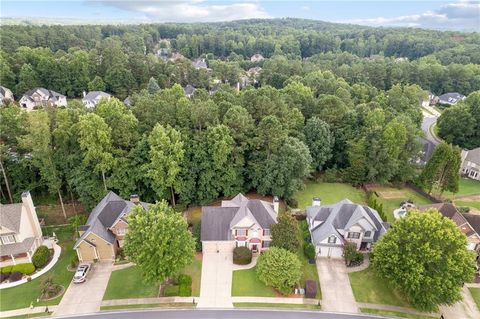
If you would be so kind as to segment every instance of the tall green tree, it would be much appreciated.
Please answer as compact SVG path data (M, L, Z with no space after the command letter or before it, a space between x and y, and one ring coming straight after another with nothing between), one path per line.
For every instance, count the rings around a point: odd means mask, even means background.
M155 94L160 88L155 78L151 77L148 83L147 89L150 94Z
M100 76L96 75L89 83L88 81L88 90L91 91L104 91L106 90L106 86L103 80Z
M271 246L282 248L294 253L296 252L300 244L298 236L298 225L296 219L289 213L285 212L278 215L277 219L277 223L273 225L271 230L272 238Z
M313 117L306 121L306 124L304 128L304 132L306 144L309 148L312 159L312 164L315 170L321 171L326 162L332 157L332 149L334 142L334 137L330 130L329 125L317 117Z

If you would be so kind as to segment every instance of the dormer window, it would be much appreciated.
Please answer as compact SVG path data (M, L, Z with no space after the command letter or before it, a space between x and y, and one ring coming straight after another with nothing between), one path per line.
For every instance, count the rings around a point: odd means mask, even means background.
M236 232L236 236L247 236L247 230L245 229L238 229L234 232Z
M16 242L15 240L15 236L13 235L5 235L7 236L2 236L1 239L2 243L5 244L12 244Z
M328 237L328 243L333 244L335 244L337 239L336 237L332 235L333 236Z
M263 235L266 236L270 236L271 234L270 229L264 229L263 231Z
M371 237L371 233L373 232L370 231L366 231L364 235L364 237Z

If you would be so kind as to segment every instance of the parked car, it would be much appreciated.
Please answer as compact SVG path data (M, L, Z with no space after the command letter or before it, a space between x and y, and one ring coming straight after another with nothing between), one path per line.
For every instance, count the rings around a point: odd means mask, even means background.
M76 283L81 283L86 281L86 278L91 266L87 264L82 264L78 266L78 267L73 278L73 282Z

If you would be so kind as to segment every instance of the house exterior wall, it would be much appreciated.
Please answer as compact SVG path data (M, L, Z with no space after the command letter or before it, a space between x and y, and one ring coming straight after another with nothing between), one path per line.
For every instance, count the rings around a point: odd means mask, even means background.
M115 234L115 236L118 242L120 247L123 247L125 236L128 231L128 223L127 223L122 220L121 220L111 227L111 231Z
M103 261L114 260L116 251L116 245L108 243L102 238L92 233L91 233L86 236L85 240L95 244L96 247L92 248L92 246L85 241L82 241L76 250L80 249L81 261L91 261L94 259L102 260ZM96 256L94 255L96 250Z
M263 251L268 249L271 241L271 234L269 229L264 229L255 223L253 225L244 219L241 221L231 229L232 238L236 239L235 240L235 246L245 246L253 250L256 246L256 251ZM252 225L249 227L246 225Z
M95 253L95 247L92 246L85 242L82 242L76 249L78 257L79 257L79 261L83 262L88 261L92 261L97 258L96 254Z

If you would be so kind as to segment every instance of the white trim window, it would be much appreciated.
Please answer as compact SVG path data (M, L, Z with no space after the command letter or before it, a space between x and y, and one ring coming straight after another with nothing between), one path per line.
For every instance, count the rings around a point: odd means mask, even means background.
M361 232L349 232L347 236L347 238L352 239L359 239L361 234L359 233Z
M337 239L337 237L333 235L331 236L329 236L328 239L328 243L331 244L335 244Z
M236 229L236 236L247 236L247 230L245 229Z
M367 231L364 233L364 237L370 238L372 235L372 231Z
M118 228L117 230L117 234L120 235L125 235L127 233L127 229L125 228Z
M4 245L8 244L12 244L16 242L15 237L14 235L5 235L7 236L3 236L2 235L1 240Z
M264 229L263 232L263 236L271 236L271 232L270 229Z
M247 242L245 241L237 241L236 243L236 247L247 247Z

